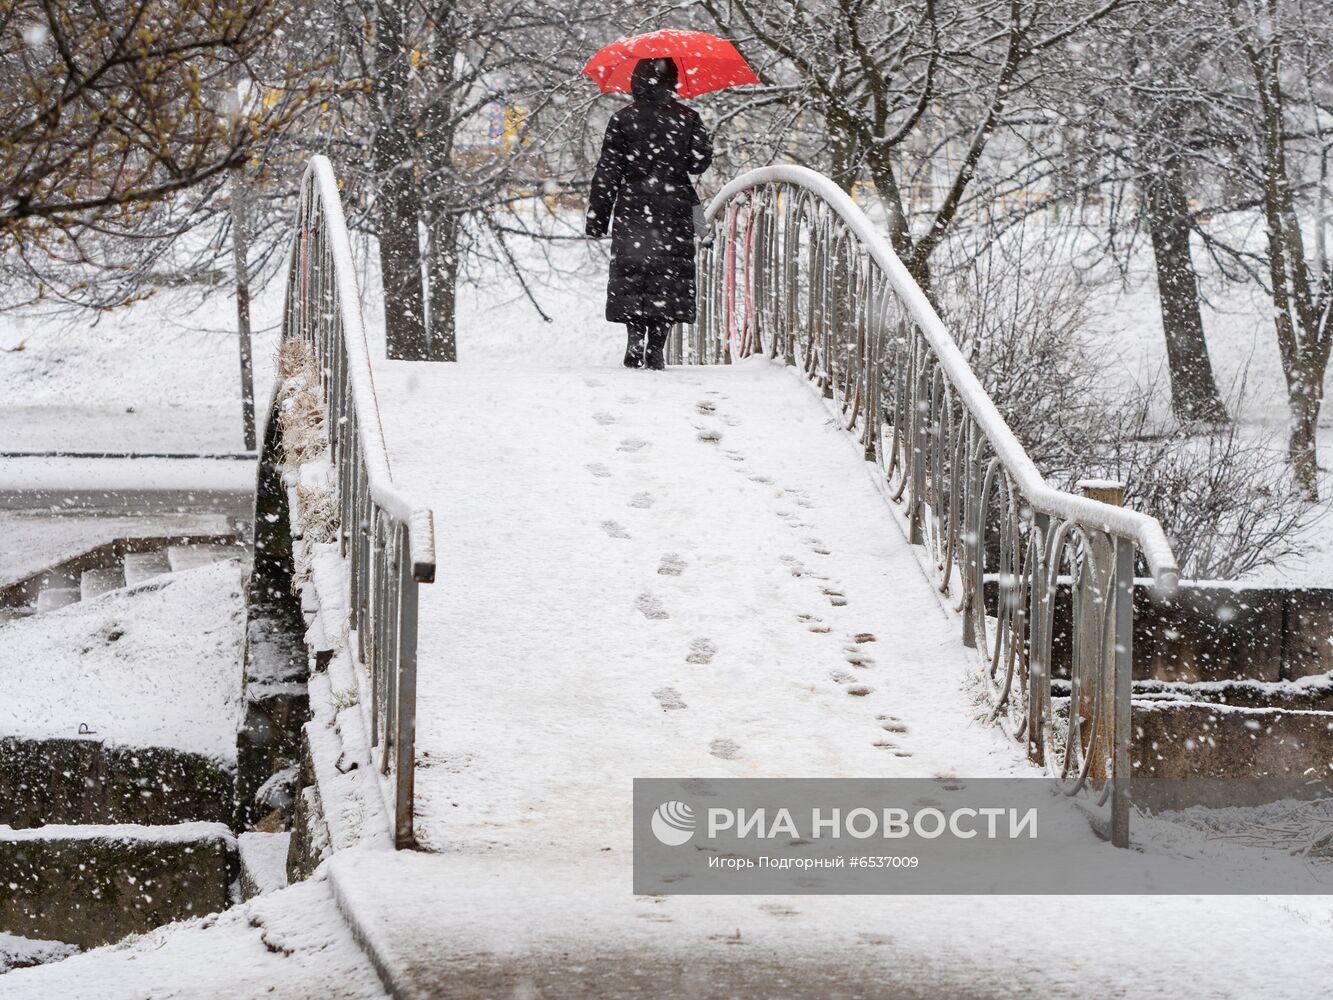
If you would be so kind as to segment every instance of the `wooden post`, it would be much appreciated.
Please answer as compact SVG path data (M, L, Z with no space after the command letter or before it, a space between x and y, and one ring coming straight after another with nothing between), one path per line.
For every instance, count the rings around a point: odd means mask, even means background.
M1086 498L1118 507L1123 507L1125 499L1125 484L1111 480L1085 479L1078 482L1078 487Z

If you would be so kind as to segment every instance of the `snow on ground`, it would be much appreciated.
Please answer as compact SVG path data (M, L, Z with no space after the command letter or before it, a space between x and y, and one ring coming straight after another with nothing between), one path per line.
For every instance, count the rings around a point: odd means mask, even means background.
M747 364L655 374L618 368L576 369L387 364L376 374L394 478L407 495L435 510L440 582L421 591L417 796L420 833L429 848L543 851L593 822L605 843L625 844L630 833L628 779L633 776L990 776L1025 768L1018 747L982 721L961 685L969 653L845 433L794 372L757 358Z
M79 947L63 942L38 940L21 937L0 931L0 975L15 969L39 965L59 960L77 953Z
M286 866L290 844L291 832L275 833L244 832L239 835L238 843L243 865L253 882L258 895L284 889L288 884Z
M163 290L136 304L101 315L44 310L0 314L0 400L5 400L0 451L154 451L221 452L242 450L238 346L234 297L220 291L203 300L198 289ZM261 422L273 375L273 358L282 297L281 282L273 282L254 299L256 393Z
M447 980L459 995L623 996L708 995L1043 997L1304 997L1333 972L1327 899L1161 897L635 897L630 890L632 777L840 777L1033 774L1015 744L983 720L968 687L977 666L851 441L796 372L756 359L732 367L648 373L612 368L381 364L376 374L395 479L407 495L435 509L439 581L420 591L417 830L429 853L345 851L329 863L337 896L413 996ZM1121 865L1128 887L1156 862L1100 843L1070 807L1054 866Z
M180 505L187 507L206 503L209 494L254 492L255 474L254 461L195 458L191 459L143 458L0 457L0 493L28 492L40 496L51 494L62 496L82 492L94 497L104 491L133 494L170 492L181 496Z
M784 997L883 1000L1026 1000L1189 998L1193 1000L1307 1000L1324 994L1333 970L1329 915L1303 913L1308 898L1121 896L633 896L627 857L600 862L459 850L443 855L356 851L339 854L330 863L336 890L415 992L403 995L429 998L431 983L449 982L458 997L540 996L545 998Z
M75 737L82 723L104 742L124 746L160 746L209 755L221 761L235 761L237 724L240 716L244 614L239 563L228 561L160 577L135 587L0 625L0 641L6 653L0 660L0 734L30 738Z
M232 530L229 520L221 515L164 513L160 514L115 516L104 513L73 512L55 515L45 511L20 510L10 511L0 510L0 536L6 540L0 550L0 586L12 582L119 538L225 534Z
M305 883L260 897L224 913L175 924L43 967L16 970L0 977L0 998L58 997L62 1000L235 1000L263 996L315 1000L368 1000L384 996L379 980L335 908L326 882L319 876Z

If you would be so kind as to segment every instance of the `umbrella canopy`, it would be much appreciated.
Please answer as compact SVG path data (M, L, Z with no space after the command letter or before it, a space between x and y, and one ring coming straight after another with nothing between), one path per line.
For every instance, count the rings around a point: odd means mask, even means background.
M665 29L618 40L600 50L585 65L582 72L597 83L602 92L631 92L631 74L639 60L668 57L674 60L679 71L678 96L689 99L719 89L760 82L750 66L729 41L704 32Z

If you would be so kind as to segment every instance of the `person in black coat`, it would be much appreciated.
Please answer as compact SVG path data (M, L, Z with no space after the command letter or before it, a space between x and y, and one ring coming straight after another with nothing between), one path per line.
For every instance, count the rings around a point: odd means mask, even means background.
M640 59L630 79L634 101L610 118L592 183L585 230L588 236L601 239L611 227L612 251L606 306L606 320L628 325L628 339L624 366L664 369L663 352L669 327L676 322L694 322L696 309L694 207L700 202L690 177L702 173L712 161L712 141L698 114L673 98L679 72L673 59Z

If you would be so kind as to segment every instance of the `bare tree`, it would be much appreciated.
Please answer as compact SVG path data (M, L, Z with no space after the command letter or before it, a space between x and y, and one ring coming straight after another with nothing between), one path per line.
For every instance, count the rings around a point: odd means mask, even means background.
M147 207L216 177L244 161L253 147L291 122L309 95L302 72L281 72L254 83L270 95L240 130L220 110L220 100L236 74L249 78L251 62L297 7L283 0L101 0L61 4L37 0L0 0L0 252L75 254L79 238L90 231L133 232Z
M505 228L498 221L515 203L539 198L558 183L547 156L555 140L542 123L548 112L559 118L552 99L576 83L579 68L592 51L581 27L605 23L606 14L598 4L575 5L559 0L508 0L457 2L438 0L341 0L349 56L369 101L347 111L342 120L352 134L368 135L371 170L359 183L371 195L385 294L396 306L386 317L390 357L450 361L456 359L455 302L461 263L475 238L486 237L506 257ZM478 131L490 140L482 150L474 142Z
M720 30L765 53L758 70L772 97L820 118L830 138L833 177L848 190L865 170L885 207L892 245L920 283L930 286L930 260L959 215L988 146L1017 97L1033 82L1034 63L1118 10L1123 1L1059 4L1028 0L908 0L822 0L698 0ZM949 172L930 205L925 226L913 232L908 178L913 164L938 143L950 143Z
M1289 122L1293 102L1285 58L1315 52L1322 59L1330 39L1327 22L1319 32L1308 19L1299 33L1288 31L1293 9L1279 0L1224 0L1225 17L1234 35L1236 61L1247 77L1254 110L1248 121L1266 231L1268 280L1274 307L1275 330L1291 408L1290 458L1299 484L1312 500L1318 495L1317 426L1323 399L1324 379L1333 345L1333 268L1326 257L1309 254L1297 207L1298 180L1291 152L1295 141Z

